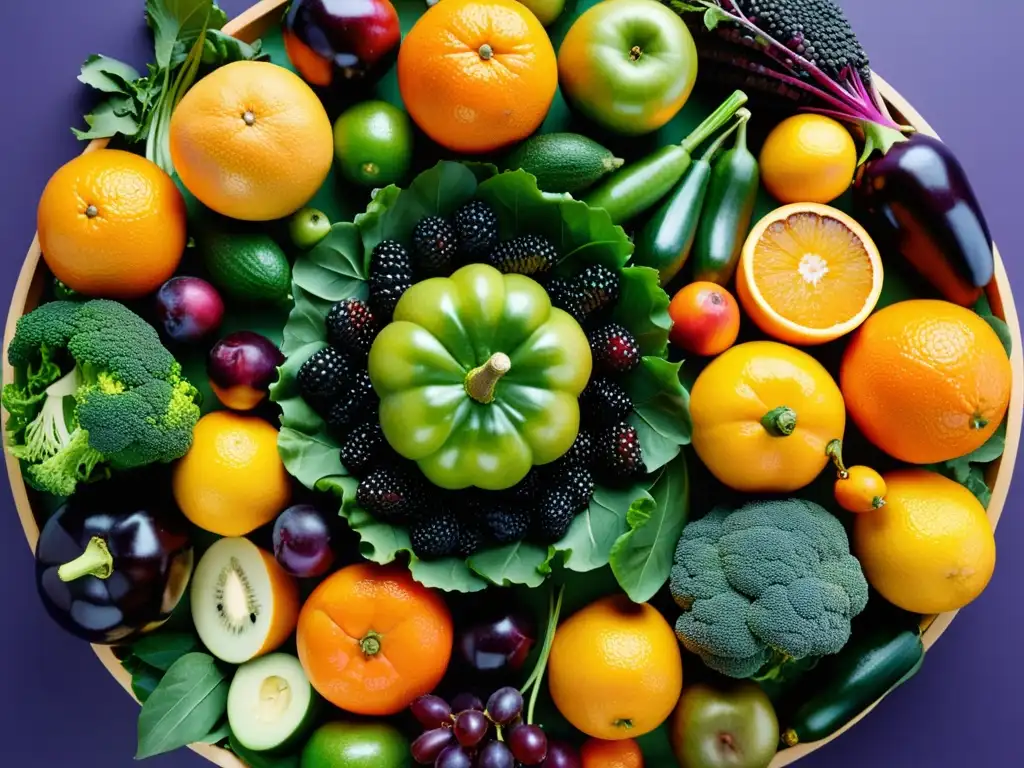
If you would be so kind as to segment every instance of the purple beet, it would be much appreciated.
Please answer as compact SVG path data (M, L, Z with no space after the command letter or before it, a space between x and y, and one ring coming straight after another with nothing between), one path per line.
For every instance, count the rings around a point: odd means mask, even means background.
M178 276L168 280L156 293L156 309L159 324L168 338L178 343L194 343L215 332L222 322L225 308L222 298L214 287L203 279L187 276Z
M207 369L211 387L218 398L225 406L234 410L246 411L255 408L267 395L270 385L276 380L278 367L284 363L284 355L268 338L250 331L238 331L227 336L214 345L208 357Z

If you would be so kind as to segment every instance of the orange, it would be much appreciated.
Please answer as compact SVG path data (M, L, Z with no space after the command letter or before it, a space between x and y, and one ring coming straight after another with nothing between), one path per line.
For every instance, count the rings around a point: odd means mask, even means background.
M547 34L537 17L516 0L443 0L424 13L403 40L398 57L398 78L402 99L412 119L434 141L457 153L482 153L500 149L528 137L541 125L553 101L558 81L556 55Z
M173 275L179 264L187 242L185 201L170 177L154 163L138 155L120 150L101 149L83 154L64 165L49 180L38 203L37 220L39 240L43 258L52 273L69 287L85 295L119 299L138 298L152 292Z
M853 553L860 561L868 582L888 601L910 612L928 615L959 609L974 600L988 585L995 568L995 543L993 531L984 509L975 496L963 486L943 476L921 469L905 469L886 474L887 502L883 507L855 516L852 540Z
M703 356L716 356L732 346L737 339L740 327L740 312L736 300L728 290L714 283L703 281L698 281L689 284L676 293L670 303L668 310L672 323L670 338L673 344L690 353Z
M176 170L187 189L208 208L231 218L250 221L266 221L287 217L308 203L326 180L334 155L332 123L318 97L297 74L268 62L239 61L217 69L192 86L176 109L170 124L170 154Z
M1000 339L986 321L970 310L943 300L915 299L892 304L873 315L854 335L845 351L840 370L840 383L851 418L868 439L885 452L907 463L922 464L942 462L968 454L983 445L998 427L1007 411L1011 387L1011 365Z
M812 345L829 342L853 331L867 319L879 300L883 282L883 268L877 247L863 227L847 214L829 206L810 203L800 203L782 207L766 215L753 228L745 242L736 275L737 295L744 310L766 334L791 344Z
M258 417L217 410L202 417L194 428L192 445L188 452L174 467L172 477L173 493L177 504L186 517L200 528L222 536L243 536L272 521L290 503L291 483L277 449L278 430Z
M679 698L683 680L683 669L679 643L672 628L657 610L648 604L635 604L623 595L614 595L591 603L566 620L557 628L548 663L549 689L555 705L570 724L587 735L598 739L619 740L641 736L654 730L670 716Z
M300 613L297 632L297 653L313 687L327 700L345 711L365 715L384 716L399 713L415 699L433 690L445 675L452 651L453 625L449 610L439 594L414 581L406 569L397 565L384 566L365 562L342 568L323 581L308 598Z
M580 753L581 759L581 768L644 768L644 762L642 752L637 742L630 738L612 741L597 739L589 739L582 745Z
M770 133L763 144L759 159L761 178L767 191L781 203L811 202L830 203L844 193L852 182L857 163L856 147L850 132L839 122L826 116L814 114L799 114L783 120Z

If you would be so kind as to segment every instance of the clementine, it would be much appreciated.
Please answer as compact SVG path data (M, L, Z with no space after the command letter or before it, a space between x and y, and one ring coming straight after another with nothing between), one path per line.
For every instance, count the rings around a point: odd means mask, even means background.
M433 690L444 676L451 656L453 640L452 615L439 595L414 581L408 571L400 566L360 563L343 568L327 578L310 595L300 613L297 632L297 653L313 687L329 702L352 713L377 716L392 715L408 707L414 699Z
M849 415L869 440L885 452L904 462L920 464L943 462L970 453L985 443L1001 423L1008 407L1011 385L1011 364L997 334L985 320L969 309L943 300L917 299L895 303L873 314L854 335L845 351L840 371L840 383Z
M581 768L644 768L644 762L641 748L635 740L630 738L620 740L610 741L591 738L582 745L580 752L581 762Z
M322 186L331 168L334 152L332 124L321 102L309 86L293 72L268 62L238 61L216 69L191 88L174 111L170 126L170 155L175 168L186 188L203 204L226 217L250 221L264 221L284 218L304 206Z
M72 289L85 295L117 299L139 298L155 290L173 275L181 260L186 244L186 207L181 193L170 177L154 163L141 156L121 150L102 149L82 154L61 167L49 180L38 203L37 220L39 241L44 261L56 277Z
M547 34L537 17L516 0L446 0L430 8L406 35L398 55L398 78L402 99L412 119L432 140L455 152L480 153L496 150L526 138L541 125L553 101L558 81L556 55Z

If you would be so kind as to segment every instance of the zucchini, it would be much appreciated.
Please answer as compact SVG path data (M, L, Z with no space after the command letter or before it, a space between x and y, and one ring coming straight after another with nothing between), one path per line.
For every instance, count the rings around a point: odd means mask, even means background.
M815 684L814 692L784 721L781 742L788 747L824 739L838 731L871 705L917 673L923 663L925 652L919 628L900 623L876 627L853 639L837 655L821 660L813 677Z
M602 145L583 135L572 133L554 133L534 136L520 144L508 157L506 164L509 169L521 169L533 175L537 180L538 188L545 192L577 194L589 188L606 175L622 166L624 161Z

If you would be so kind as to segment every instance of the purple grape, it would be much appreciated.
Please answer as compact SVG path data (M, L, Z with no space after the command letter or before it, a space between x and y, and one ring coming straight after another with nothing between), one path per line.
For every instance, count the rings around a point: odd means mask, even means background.
M224 304L217 290L208 282L197 277L179 276L170 279L156 292L155 299L158 324L170 340L181 343L194 343L211 334L221 325L225 310Z
M273 529L273 546L275 557L281 566L292 575L302 578L316 577L326 573L334 561L334 554L331 548L331 538L329 526L323 515L312 505L303 504L289 507L278 516Z
M533 766L539 764L546 759L548 745L546 735L540 727L535 725L520 725L510 732L507 738L508 745L513 755L517 761L526 766Z
M473 764L473 760L467 752L461 747L457 745L451 745L442 751L435 762L435 768L472 768Z
M411 753L414 760L418 763L424 765L432 765L443 750L451 744L453 738L451 729L445 728L438 728L426 731L411 743Z
M452 711L457 712L462 712L468 710L475 710L483 712L485 708L483 702L475 695L468 693L461 693L452 698Z
M512 687L503 687L492 694L487 703L486 710L493 722L499 725L505 725L511 722L521 713L523 706L523 698L519 691Z
M423 727L428 729L451 725L451 717L452 711L449 705L440 697L433 695L423 695L414 700L410 706L412 714Z
M455 737L462 746L470 748L474 747L485 738L490 728L490 724L485 715L477 710L466 710L457 715L453 730Z
M482 672L492 672L506 669L517 671L522 668L536 642L536 630L529 618L523 615L512 613L465 628L458 634L457 647L465 663L474 670Z
M567 742L561 741L549 741L548 746L547 755L544 761L540 764L540 768L582 768L582 764L579 752L575 747Z
M504 743L496 741L491 741L484 745L478 752L475 765L475 768L514 768L514 758L512 754Z

